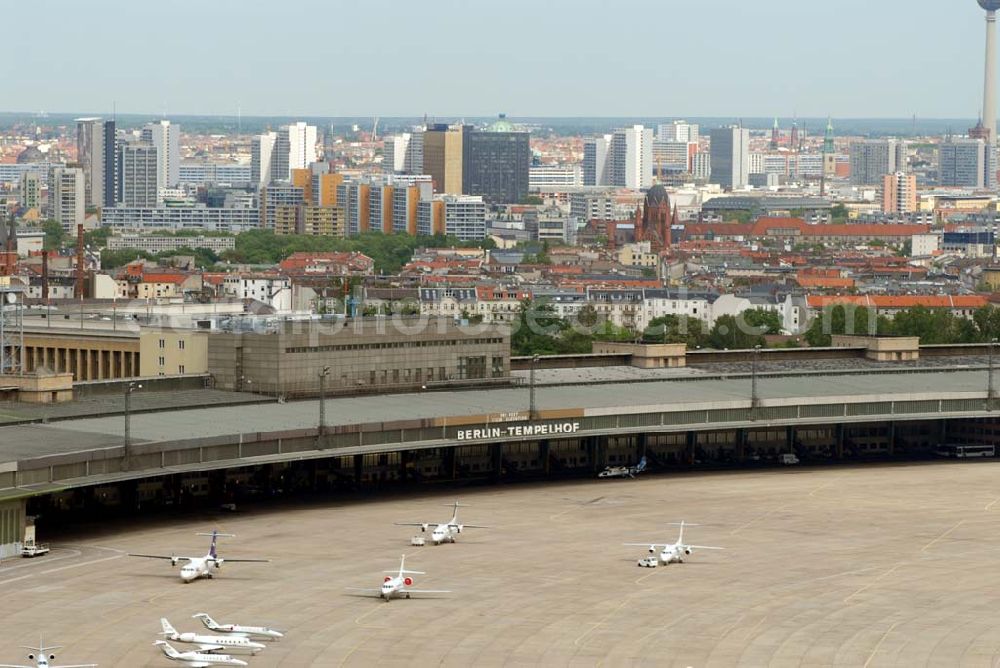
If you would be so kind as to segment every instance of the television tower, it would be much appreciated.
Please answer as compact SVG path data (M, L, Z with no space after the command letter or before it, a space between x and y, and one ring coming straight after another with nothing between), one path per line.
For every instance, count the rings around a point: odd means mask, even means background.
M1000 8L1000 0L977 0L980 7L986 11L986 43L983 112L983 125L990 131L989 138L989 145L995 148L997 141L996 131L997 125L997 77L996 64L997 58L996 35L996 13Z

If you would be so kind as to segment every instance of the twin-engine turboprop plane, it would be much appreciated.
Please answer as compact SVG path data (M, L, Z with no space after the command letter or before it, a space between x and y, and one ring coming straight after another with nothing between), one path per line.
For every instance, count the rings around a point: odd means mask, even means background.
M484 529L489 527L478 525L459 524L458 519L458 507L464 507L460 503L456 502L448 506L453 508L453 516L450 520L443 523L394 523L398 526L414 526L421 527L421 532L427 532L430 527L434 527L431 533L431 540L435 545L445 542L449 542L454 543L458 534L462 533L464 529L474 528L477 529Z
M187 562L181 567L179 575L182 581L188 583L200 578L213 578L213 570L219 570L224 563L267 563L271 560L259 559L225 559L219 556L217 550L217 537L235 537L231 534L223 534L213 530L211 534L200 533L195 535L204 536L210 536L212 540L208 554L202 557L194 557L139 554L131 554L127 556L168 560L175 566L182 561Z

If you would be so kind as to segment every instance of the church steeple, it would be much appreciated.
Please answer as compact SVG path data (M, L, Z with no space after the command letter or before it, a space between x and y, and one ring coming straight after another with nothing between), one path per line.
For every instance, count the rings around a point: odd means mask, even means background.
M835 152L832 118L828 116L828 123L826 128L823 149L823 154L831 154Z

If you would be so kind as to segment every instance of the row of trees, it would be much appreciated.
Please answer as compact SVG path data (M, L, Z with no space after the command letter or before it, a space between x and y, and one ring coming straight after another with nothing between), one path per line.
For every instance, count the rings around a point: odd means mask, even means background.
M644 331L640 332L617 326L606 319L591 306L585 306L573 320L560 318L550 305L526 300L522 305L512 331L512 354L518 356L590 353L594 341L641 341L649 343L686 343L688 348L743 349L765 344L764 335L780 333L781 323L777 314L763 310L746 311L740 317L720 316L711 329L706 330L699 319L670 315L654 319Z
M252 230L236 236L235 249L221 253L221 259L237 263L260 264L275 264L295 252L360 252L374 259L376 271L382 273L396 273L412 258L414 251L419 248L479 247L492 248L496 245L489 239L481 241L462 241L455 237L442 235L426 236L413 236L406 234L385 234L370 232L348 238L295 235L276 235L270 230Z
M830 346L833 334L877 335L884 336L916 336L924 345L967 343L983 343L1000 339L1000 309L990 306L979 308L968 318L955 315L947 309L930 309L920 306L899 311L892 319L878 315L868 308L838 305L824 310L810 325L804 337L810 346Z
M758 346L767 347L765 336L780 334L782 324L778 313L760 309L746 311L738 316L724 315L717 318L710 329L699 319L671 314L654 319L644 331L638 332L617 326L606 320L592 306L587 306L572 320L560 318L549 304L528 301L523 302L512 332L512 354L517 356L590 353L594 341L640 341L648 343L685 343L689 349L748 349ZM808 345L815 347L830 346L834 334L897 336L915 336L924 344L982 343L1000 339L1000 309L988 306L978 309L968 318L953 315L949 310L917 307L900 311L891 320L864 307L838 305L824 310L811 322L800 343L793 340L780 344L784 346Z
M360 252L374 259L376 272L395 273L411 260L416 249L424 247L430 248L471 247L491 248L496 245L490 240L471 242L462 241L452 236L439 235L431 236L389 235L377 233L368 233L349 238L342 238L296 235L276 235L270 230L253 230L237 235L234 249L217 254L206 248L183 247L154 255L137 249L102 250L102 267L117 268L137 259L157 260L176 255L194 255L199 267L210 268L220 261L244 264L273 265L296 252ZM89 245L104 246L108 235L96 230L88 240ZM61 237L52 241L56 248L63 241Z

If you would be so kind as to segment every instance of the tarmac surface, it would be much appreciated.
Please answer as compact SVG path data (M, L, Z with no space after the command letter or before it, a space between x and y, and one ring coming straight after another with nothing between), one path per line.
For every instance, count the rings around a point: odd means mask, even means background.
M996 666L1000 656L1000 462L978 461L813 469L803 468L519 485L389 495L136 523L115 522L57 540L49 557L0 563L0 662L25 663L19 646L39 641L64 645L55 664L94 661L103 666L171 666L152 645L164 615L181 631L203 630L192 614L206 611L221 622L274 625L287 635L248 661L251 666L695 666ZM192 534L215 527L238 535L221 543L222 557L271 557L272 564L226 564L216 578L183 585L169 563L124 557L126 551L204 555L207 540ZM622 542L674 541L677 529L666 523L681 520L702 524L685 532L688 542L726 547L725 551L697 551L684 563L643 570L635 565L646 549L622 546ZM408 568L427 572L414 587L453 590L451 594L385 602L349 594L345 587L378 587L384 570L395 569L405 551ZM447 520L455 497L471 506L460 511L460 520L492 528L464 531L454 545L410 547L413 528L392 526L397 521Z

